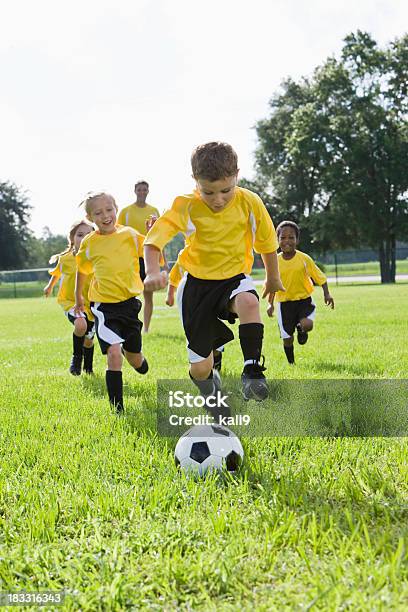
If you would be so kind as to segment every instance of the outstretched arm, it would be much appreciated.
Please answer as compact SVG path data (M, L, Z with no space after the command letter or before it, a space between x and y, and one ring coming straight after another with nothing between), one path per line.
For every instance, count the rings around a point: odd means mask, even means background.
M323 290L325 304L331 307L331 309L334 309L334 300L330 294L329 291L327 282L326 282L321 285Z
M52 290L56 283L57 283L58 279L56 276L52 276L49 281L47 285L45 286L43 290L45 297L49 297L50 293L51 295Z
M82 273L77 271L76 275L75 298L75 303L74 310L75 314L79 315L84 312L84 307L83 290L85 282L86 275Z
M146 277L144 282L144 286L147 291L156 291L164 288L167 283L167 272L160 272L160 250L156 247L152 245L145 245L144 249L146 273Z
M266 277L265 284L263 289L262 298L267 297L269 302L273 294L278 291L286 291L282 284L279 273L277 253L275 251L271 253L262 253L261 255L265 268L266 273Z

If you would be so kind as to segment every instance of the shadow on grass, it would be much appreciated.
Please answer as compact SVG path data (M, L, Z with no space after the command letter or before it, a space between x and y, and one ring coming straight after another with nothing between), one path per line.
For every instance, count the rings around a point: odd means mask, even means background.
M156 341L159 340L166 340L175 341L179 343L185 341L184 336L182 333L178 334L165 333L158 331L159 332L155 332L155 337Z
M321 361L315 361L312 368L318 371L339 373L340 374L351 373L358 376L366 377L372 375L384 375L384 370L378 367L369 369L367 365L363 366L345 364Z
M106 388L105 377L99 374L95 374L89 375L81 374L81 384L86 391L95 397L100 398L107 398L107 392Z

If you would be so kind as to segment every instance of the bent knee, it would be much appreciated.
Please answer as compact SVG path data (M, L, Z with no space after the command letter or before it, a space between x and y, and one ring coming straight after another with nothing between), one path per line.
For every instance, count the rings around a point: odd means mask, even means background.
M259 303L258 299L254 294L247 292L242 292L235 297L235 310L239 315L252 313L255 314L259 312Z
M304 331L307 332L311 331L313 328L313 322L311 319L307 318L304 318L300 320L300 322L301 326Z
M210 374L213 367L213 357L212 352L208 357L201 361L192 363L190 365L190 371L191 375L194 379L201 380L207 379Z
M74 328L76 335L81 336L85 335L87 328L87 323L84 317L78 317L77 319L76 317L74 324Z

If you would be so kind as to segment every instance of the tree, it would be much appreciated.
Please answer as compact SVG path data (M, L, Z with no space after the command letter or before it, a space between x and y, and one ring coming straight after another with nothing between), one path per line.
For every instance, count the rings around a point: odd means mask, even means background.
M395 243L408 237L408 131L407 127L408 35L393 42L385 50L381 50L369 34L359 31L346 37L341 59L329 58L324 65L316 69L311 79L302 79L298 84L288 79L283 85L283 91L271 99L272 116L257 123L258 147L256 154L257 181L280 202L281 214L297 220L310 232L315 251L349 247L371 247L378 251L382 282L395 282Z
M25 194L19 190L17 186L9 182L0 182L0 270L15 269L24 266L27 253L28 242L30 235L28 224L30 217L30 206L27 202L27 198Z

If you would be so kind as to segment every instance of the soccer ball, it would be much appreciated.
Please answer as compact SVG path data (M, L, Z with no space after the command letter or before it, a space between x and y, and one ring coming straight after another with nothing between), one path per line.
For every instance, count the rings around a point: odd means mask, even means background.
M244 454L243 448L239 439L234 432L225 427L213 425L199 425L191 428L182 435L178 441L175 450L175 461L177 466L186 471L195 472L203 476L208 469L223 470L234 472L239 468L243 460Z

